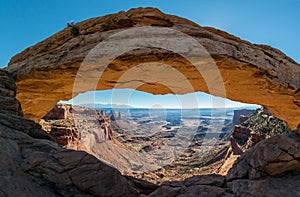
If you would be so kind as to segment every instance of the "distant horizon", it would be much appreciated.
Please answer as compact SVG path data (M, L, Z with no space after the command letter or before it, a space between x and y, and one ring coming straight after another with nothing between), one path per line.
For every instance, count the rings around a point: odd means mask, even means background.
M99 108L106 109L110 109L114 108L119 109L129 109L127 108L133 109L131 108L138 109L161 109L176 109L180 110L183 109L187 110L202 109L233 109L238 108L253 109L257 109L262 107L262 106L254 104L248 104L237 106L219 107L200 107L188 108L170 107L161 107L161 108L142 106L137 106L121 104L100 103L80 103L74 104L70 102L66 101L61 101L57 104L67 104L75 106L85 107L90 108L91 105L91 107L94 105L96 109L98 107L95 105L103 105L103 107L99 107ZM112 107L109 107L110 106ZM119 106L121 107L118 107Z
M75 105L96 105L94 104L102 105L131 106L132 108L136 108L161 109L159 108L168 109L201 109L208 108L206 109L225 108L238 108L242 107L255 108L259 108L260 105L243 103L230 100L226 98L217 97L203 92L197 92L180 95L175 94L157 95L137 90L126 88L122 89L116 89L86 92L79 95L68 101L59 101L62 103L67 103Z
M159 9L165 13L185 18L202 26L207 26L222 30L241 39L252 43L268 45L280 50L286 55L297 62L300 62L299 50L300 42L298 38L300 28L298 20L300 16L298 9L300 5L300 1L276 1L276 3L270 3L267 1L238 1L234 2L220 1L202 1L192 0L188 2L181 0L171 3L167 1L137 0L115 2L91 0L87 3L83 1L75 0L71 2L53 0L51 1L2 1L0 4L0 25L4 30L0 32L1 41L0 50L1 52L0 67L6 67L12 57L29 47L46 39L65 28L67 23L73 20L77 23L88 19L129 10L130 8L145 7L154 7ZM242 106L252 106L220 98L212 97L204 93L193 93L193 95L186 95L174 97L169 95L163 96L154 96L136 91L132 95L126 94L115 94L115 89L110 91L91 94L87 93L74 99L78 101L77 103L88 101L133 105L138 108L161 108L154 105L160 105L167 109L204 109L241 107ZM179 98L183 98L181 103Z

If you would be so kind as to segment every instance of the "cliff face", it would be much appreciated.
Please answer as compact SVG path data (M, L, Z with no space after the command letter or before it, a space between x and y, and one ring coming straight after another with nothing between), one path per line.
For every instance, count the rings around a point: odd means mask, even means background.
M225 139L231 141L227 152L222 159L224 159L218 173L226 175L233 165L236 160L247 151L253 147L259 142L271 137L283 134L287 134L291 132L291 131L283 121L271 115L271 114L266 108L262 107L262 108L255 110L234 110L233 123L238 121L238 124L234 125L230 134L225 137Z
M238 125L235 126L232 135L231 140L231 144L232 150L234 154L241 155L245 150L249 149L255 145L259 142L267 138L278 135L290 133L291 131L285 123L277 118L271 115L271 113L265 108L261 108L247 118L243 117L243 121Z
M66 28L47 39L29 48L12 58L7 69L15 79L18 87L17 97L22 104L25 117L38 121L60 100L68 100L79 93L94 90L102 90L114 88L137 88L143 91L158 94L176 93L180 94L199 91L208 93L247 103L255 103L267 107L274 115L287 122L292 129L296 128L300 119L299 105L300 101L300 66L291 59L278 50L264 45L255 45L219 30L208 27L202 27L188 20L174 16L165 14L156 9L150 8L139 8L116 14L95 18L78 23L79 33L76 37L71 33L70 28ZM205 48L218 68L222 79L214 80L216 75L211 73L216 70L213 66L201 67L204 71L200 74L196 68L182 56L188 56L197 49L194 45L180 44L172 52L158 47L164 43L174 44L184 42L176 33L161 28L156 29L151 36L146 32L134 31L120 39L109 39L113 45L109 44L101 47L99 57L108 57L112 54L121 54L106 67L101 64L95 64L92 60L83 62L91 50L102 41L106 41L111 36L134 27L166 27L172 30L182 32L191 37ZM152 67L133 70L137 73L131 75L129 80L122 76L137 65L149 62L156 62L169 65L181 74L192 88L188 90L181 81L175 77L168 79L164 76L170 76L170 70L164 70L162 66L158 66L156 70L161 70L152 74ZM74 90L74 81L76 86L76 79L77 72L83 64L87 66L85 71L90 77L84 77L84 84L79 85L78 89ZM124 53L121 42L127 43L129 46L133 45L137 48L130 48ZM156 47L148 47L147 43L160 43ZM220 86L216 89L215 81L222 81ZM97 74L103 68L103 73L100 80ZM146 42L145 46L137 46L142 42ZM220 90L224 85L225 93ZM175 51L182 51L181 56ZM96 77L97 83L92 82ZM141 42L136 42L137 37ZM78 80L83 76L77 76ZM212 85L213 89L207 86ZM148 72L149 76L144 74Z
M233 127L234 126L240 124L242 121L243 123L246 118L247 120L247 117L255 112L255 110L243 109L241 110L234 110L234 114L232 122Z
M112 139L111 119L103 110L101 111L96 110L77 106L73 106L65 104L57 104L42 120L41 118L40 124L45 131L51 136L53 137L56 142L65 148L77 150L82 150L89 151L90 149L87 145L81 142L93 140L87 138L95 138L101 142ZM92 131L93 127L96 131L91 135L83 129L78 130L79 127L83 126L83 125L79 125L81 120L86 128ZM77 122L73 119L78 117Z

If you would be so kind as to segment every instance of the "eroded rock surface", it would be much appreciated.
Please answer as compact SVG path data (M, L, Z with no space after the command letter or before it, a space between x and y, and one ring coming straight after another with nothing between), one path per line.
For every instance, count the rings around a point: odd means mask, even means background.
M228 179L247 178L253 179L259 177L263 174L272 175L276 175L281 174L288 171L295 170L300 168L300 138L297 133L293 132L293 133L283 135L279 135L265 140L257 144L245 154L240 157L234 165L230 171L227 176Z
M25 50L11 59L7 70L13 75L18 87L17 97L22 104L25 117L38 121L60 100L68 100L79 93L97 89L98 90L110 89L115 87L122 88L134 88L155 94L177 93L181 94L193 91L201 91L225 97L220 91L210 91L220 87L209 89L203 77L210 82L214 82L209 67L205 68L201 74L185 59L173 52L156 47L141 46L137 49L122 53L119 40L115 46L106 46L108 54L112 53L111 49L122 54L110 63L104 72L96 87L91 87L91 80L101 77L96 75L98 70L103 68L91 61L85 61L90 77L85 77L86 84L81 84L79 88L73 92L74 80L83 60L96 45L102 41L119 32L135 27L147 26L166 27L182 32L192 37L208 51L220 71L226 92L226 97L230 99L243 102L260 104L268 108L274 115L287 122L291 128L295 129L300 120L300 76L300 65L278 50L265 45L255 45L219 30L208 27L202 27L188 20L174 16L165 14L156 9L150 8L137 8L128 11L87 20L75 25L80 29L77 37L71 33L70 28L66 28L47 39ZM170 77L170 69L163 70L161 65L154 69L162 71L150 76L145 75L148 71L151 75L152 66L135 69L136 73L131 75L129 79L122 79L121 76L137 65L148 62L157 62L170 65L182 74L187 82L191 84L192 89L186 89L182 82L175 79L166 79L165 75ZM181 41L176 33L169 34L162 30L156 30L155 36L150 37L134 31L129 35L120 41L132 44L137 37L142 41L153 42L158 39L168 39L172 44ZM188 45L177 47L185 50L187 55L192 49Z
M0 103L1 116L0 123L0 184L0 196L72 196L76 195L89 196L124 196L137 195L138 191L133 186L133 184L120 174L120 172L98 160L93 156L83 152L68 150L62 148L54 142L44 139L32 138L29 134L35 137L46 138L47 135L42 131L40 126L32 121L21 117L22 113L19 103L14 97L16 89L14 82L9 76L7 72L0 70L1 79L0 84L1 90L0 99L5 101ZM8 101L11 104L9 109L7 105Z
M57 105L45 115L44 119L66 119L68 115L68 114L72 113L72 109L73 110L71 106L67 105Z
M248 119L248 117L254 113L255 113L255 110L246 109L243 109L239 110L234 110L234 114L232 122L233 126L237 125L243 122L247 119Z
M300 186L297 184L300 179L300 136L295 132L292 133L273 137L262 141L255 146L239 158L235 163L229 172L226 177L228 186L232 192L238 196L300 196Z
M275 117L265 108L261 108L256 110L253 114L246 118L246 117L242 116L242 120L240 124L234 127L230 141L231 141L231 146L233 154L240 155L246 150L251 148L259 142L267 138L278 135L290 133L291 131L285 123L281 120Z

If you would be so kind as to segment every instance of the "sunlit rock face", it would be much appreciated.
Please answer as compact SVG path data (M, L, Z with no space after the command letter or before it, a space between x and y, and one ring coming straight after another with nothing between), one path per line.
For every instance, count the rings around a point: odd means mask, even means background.
M70 28L66 28L43 41L27 49L13 57L9 63L8 70L15 80L18 87L17 97L22 104L24 116L37 121L53 108L59 100L69 100L80 92L109 89L116 87L121 88L136 88L143 91L155 94L177 93L181 94L190 92L201 91L238 101L263 105L269 109L273 115L287 122L291 128L295 129L300 120L300 110L299 106L300 100L300 65L278 50L268 46L252 44L222 31L208 27L202 27L186 19L162 13L158 9L148 8L138 8L124 12L91 19L78 23L79 35L75 36L71 33ZM116 33L136 27L164 27L181 32L191 37L206 49L217 66L221 76L221 81L225 89L224 93L217 92L206 82L213 81L215 76L207 73L213 67L203 66L204 71L200 74L195 67L180 54L158 47L149 47L142 45L137 49L127 51L114 59L105 69L91 61L85 61L86 69L91 73L96 73L100 69L104 70L100 80L92 87L90 82L95 76L85 78L87 83L75 90L73 85L78 71L84 60L89 53L95 46ZM156 29L153 37L133 31L119 42L119 46L104 46L104 49L111 47L118 52L122 52L121 48L123 41L130 45L134 43L136 38L143 40L168 39L173 43L180 43L181 41L176 33L166 33L165 29ZM170 66L183 75L184 81L170 75L169 70L160 65L154 69L154 65L146 66L141 69L136 66L151 62L155 62ZM186 51L185 55L194 50L190 45L179 45L177 49ZM132 69L137 71L126 79L121 77ZM168 81L168 84L159 83L162 78ZM190 84L192 88L186 88L183 82ZM151 74L151 70L156 70L156 75ZM148 71L150 76L145 75Z
M111 118L107 115L105 110L98 111L98 110L65 104L57 104L39 123L46 132L59 144L64 148L68 149L79 150L83 150L93 154L93 151L91 147L95 144L102 143L112 139ZM98 149L101 150L103 153L103 149Z

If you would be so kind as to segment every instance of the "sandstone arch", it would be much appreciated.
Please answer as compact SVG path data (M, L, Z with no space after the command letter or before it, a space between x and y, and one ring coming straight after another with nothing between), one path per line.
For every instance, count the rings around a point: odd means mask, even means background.
M286 121L292 129L296 127L300 121L300 65L276 49L262 45L255 45L216 29L200 26L188 20L174 16L164 14L157 9L149 8L139 8L111 15L90 19L77 24L80 30L80 35L75 38L67 28L59 32L47 39L25 50L11 59L7 69L14 78L18 87L17 97L22 105L24 116L37 121L43 116L60 100L67 100L72 98L73 83L78 69L87 54L98 43L109 36L127 28L143 26L155 26L168 27L186 33L194 38L205 47L217 64L223 78L226 91L227 98L242 102L259 104L265 106L276 116ZM194 68L187 63L183 58L165 50L144 48L118 57L106 70L101 82L97 89L109 89L113 88L117 80L126 70L134 65L151 61L157 61L171 65L185 75L194 87L195 91L209 92L201 75L195 75ZM156 94L170 93L168 89L160 89L156 83L147 83L139 88L140 90ZM128 81L123 87L131 87L132 83Z

